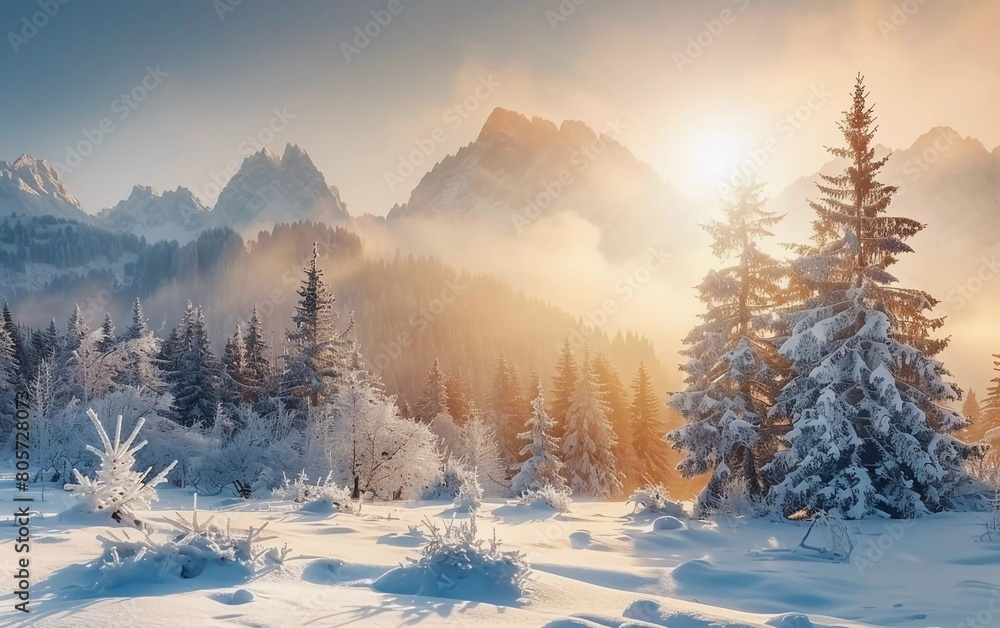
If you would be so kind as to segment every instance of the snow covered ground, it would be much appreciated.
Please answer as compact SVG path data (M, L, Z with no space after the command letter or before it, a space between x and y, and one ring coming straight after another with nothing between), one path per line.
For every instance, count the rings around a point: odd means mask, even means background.
M984 514L946 514L906 523L871 520L846 524L857 546L850 562L835 562L796 549L809 524L726 518L715 521L663 520L653 527L654 515L631 516L632 506L624 503L574 503L569 513L559 514L545 507L488 499L478 514L479 535L488 538L495 532L505 548L523 550L532 568L530 600L512 605L495 605L497 591L457 587L465 600L376 592L373 581L418 555L426 539L420 523L468 517L454 514L448 502L366 503L359 515L326 512L287 502L199 497L199 515L243 529L269 524L266 532L278 537L271 545L287 544L293 551L283 567L246 579L236 570L209 570L190 580L167 577L160 583L121 582L100 592L91 590L95 573L84 565L103 553L98 537L112 528L75 515L61 515L73 502L71 495L50 485L31 523L32 614L14 612L10 583L15 564L12 517L7 513L1 525L0 561L6 585L0 603L0 625L89 626L294 626L419 625L632 626L655 625L677 627L766 625L794 627L843 625L984 626L1000 624L1000 537L980 538L986 530ZM139 514L155 528L165 531L175 510L190 518L192 496L189 490L161 489L156 511ZM0 496L10 514L14 489L10 474L0 477Z

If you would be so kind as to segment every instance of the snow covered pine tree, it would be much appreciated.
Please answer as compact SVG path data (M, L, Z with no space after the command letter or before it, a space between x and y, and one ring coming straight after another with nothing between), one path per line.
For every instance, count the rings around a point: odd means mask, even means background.
M790 448L777 454L765 470L776 482L772 490L778 507L786 514L827 510L850 519L883 514L895 517L914 517L929 512L978 506L983 498L981 489L966 473L963 462L982 451L947 435L967 424L960 414L939 404L960 397L955 387L944 379L949 372L933 358L948 342L929 337L944 321L924 315L938 302L922 291L895 287L896 278L887 271L899 254L913 251L905 242L924 227L914 220L884 215L897 189L875 179L887 158L875 159L872 139L877 126L861 76L857 77L852 106L840 126L847 147L829 149L834 156L847 161L843 174L824 176L818 187L825 199L810 203L817 215L812 245L799 249L803 256L792 263L791 288L801 290L802 305L786 315L790 336L781 344L780 352L792 361L793 378L782 390L771 414L791 417L792 429L785 437Z
M772 340L776 328L774 310L782 290L783 266L757 246L758 241L772 235L768 229L784 218L763 210L762 185L753 181L736 188L733 201L724 206L725 222L711 221L705 228L713 237L712 252L722 260L734 255L736 264L708 274L699 286L700 300L708 307L702 321L684 340L689 347L682 352L690 360L680 368L687 373L687 390L674 395L668 403L682 414L688 423L667 435L676 448L688 454L678 467L686 478L712 471L708 485L699 497L699 509L711 513L735 482L745 483L750 495L759 495L767 489L760 470L776 449L777 427L767 414L781 388L787 362L777 352Z

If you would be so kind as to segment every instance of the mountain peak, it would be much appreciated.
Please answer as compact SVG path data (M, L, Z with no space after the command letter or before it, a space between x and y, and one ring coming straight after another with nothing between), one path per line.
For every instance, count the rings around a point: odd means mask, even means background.
M22 154L13 162L0 161L0 215L13 213L33 215L49 215L76 220L88 220L89 216L83 211L79 202L68 190L59 179L58 174L46 161L36 159L26 154Z

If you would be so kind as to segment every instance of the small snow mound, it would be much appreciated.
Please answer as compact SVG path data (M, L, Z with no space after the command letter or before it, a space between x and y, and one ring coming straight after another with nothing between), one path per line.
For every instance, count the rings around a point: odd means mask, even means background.
M746 624L735 622L726 622L700 613L687 611L676 611L663 607L661 603L648 599L640 599L629 605L623 613L623 617L642 623L637 624L630 622L626 625L652 625L673 628L744 628Z
M255 595L251 592L245 589L239 589L232 593L230 600L230 604L237 605L246 604L254 601Z
M543 628L605 628L605 625L590 621L582 618L572 617L568 618L561 618L544 624Z
M673 516L662 516L653 521L652 527L653 531L669 531L686 529L687 525L679 519Z
M627 501L634 504L633 515L644 513L661 514L678 518L685 518L686 514L681 504L670 500L667 489L662 484L658 485L646 485L634 492Z
M800 613L787 613L773 617L766 622L765 625L777 628L812 628L816 625L807 616Z

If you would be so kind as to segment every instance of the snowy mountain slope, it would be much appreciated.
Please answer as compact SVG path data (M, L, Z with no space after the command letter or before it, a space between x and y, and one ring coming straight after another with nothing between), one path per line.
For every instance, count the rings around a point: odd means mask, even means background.
M387 216L389 222L418 217L490 221L509 233L521 233L542 218L565 211L581 216L601 229L603 249L613 254L635 245L636 238L661 230L687 209L676 193L647 165L637 159L618 140L625 126L618 120L608 120L599 132L578 121L566 121L559 125L539 117L530 118L498 107L492 112L476 140L440 162L422 178L405 204L394 206Z
M58 174L52 166L43 160L37 160L27 155L22 155L13 162L0 161L0 216L14 214L32 216L48 215L82 221L89 221L91 217L84 212L79 202L68 190L60 180Z
M188 189L180 187L173 191L165 191L162 195L152 188L136 185L128 198L118 203L115 207L103 210L98 216L101 226L110 230L124 232L146 237L147 241L176 240L183 244L195 238L203 230L211 225L209 209Z
M241 167L222 191L210 215L213 226L229 227L245 235L254 235L262 229L270 229L275 223L308 220L333 224L349 219L349 214L336 189L329 186L323 175L315 166L305 151L295 145L289 144L280 158L266 149L245 159Z

